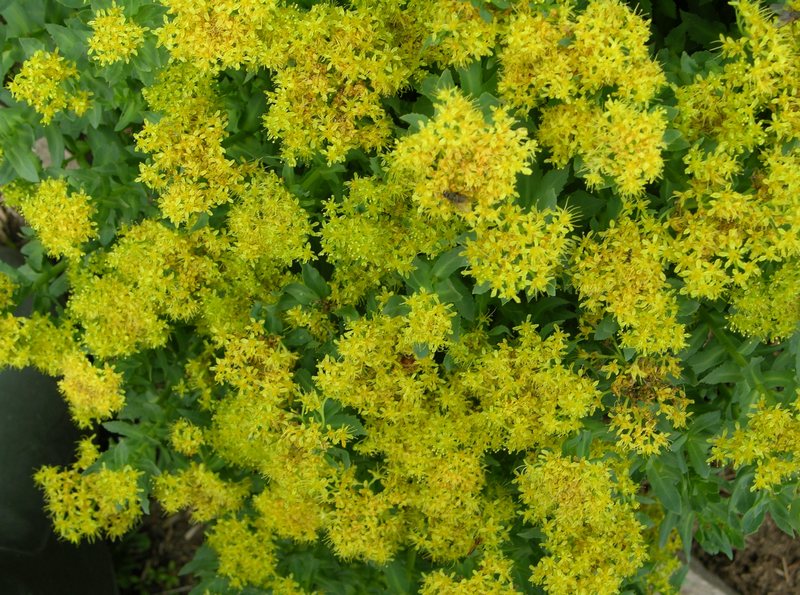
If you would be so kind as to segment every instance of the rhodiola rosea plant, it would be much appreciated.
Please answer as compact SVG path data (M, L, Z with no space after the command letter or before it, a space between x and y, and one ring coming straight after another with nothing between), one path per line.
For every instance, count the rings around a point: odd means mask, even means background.
M673 2L457 0L356 0L333 2L275 0L2 0L1 191L26 220L25 265L1 268L2 365L37 368L56 379L76 425L85 431L71 467L41 467L35 474L57 533L71 541L119 537L135 529L151 498L206 525L206 542L185 570L198 576L197 593L668 593L683 576L677 554L698 542L707 552L730 552L769 515L788 533L800 528L798 374L800 351L800 4L701 3L679 11ZM29 318L10 313L26 297L35 305ZM42 138L50 155L46 166L31 146Z

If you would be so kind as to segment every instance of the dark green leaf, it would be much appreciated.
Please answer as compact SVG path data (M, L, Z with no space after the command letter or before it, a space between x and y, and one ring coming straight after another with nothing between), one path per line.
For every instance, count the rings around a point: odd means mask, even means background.
M12 143L5 147L5 157L19 176L23 179L30 182L38 182L39 178L38 169L39 171L40 161L30 147L25 147L17 143Z
M667 510L680 514L682 510L681 496L677 486L679 479L676 475L667 472L662 464L654 462L652 459L647 462L646 470L647 478L656 496Z
M457 247L440 255L434 263L431 272L433 278L440 280L446 279L454 272L469 265L465 256L463 256L463 247Z

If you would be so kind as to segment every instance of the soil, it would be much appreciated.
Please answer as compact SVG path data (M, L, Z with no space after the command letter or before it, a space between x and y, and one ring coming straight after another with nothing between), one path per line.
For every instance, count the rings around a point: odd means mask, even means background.
M745 550L735 550L733 560L729 560L724 554L708 555L696 546L694 554L703 564L710 571L741 595L798 595L800 591L800 537L792 538L777 527L768 515L759 530L747 538Z
M186 512L165 516L157 502L151 502L150 514L146 515L138 530L112 546L116 576L120 595L176 595L189 592L196 584L191 575L179 575L179 570L194 557L196 551L203 541L203 526L192 524Z

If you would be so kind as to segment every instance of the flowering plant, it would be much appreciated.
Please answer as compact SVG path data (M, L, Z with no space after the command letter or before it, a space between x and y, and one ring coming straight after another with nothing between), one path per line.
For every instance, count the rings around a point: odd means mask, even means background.
M57 532L69 541L120 536L133 529L153 497L169 512L188 508L195 522L207 524L206 543L185 570L200 577L195 593L661 593L674 592L683 574L675 553L696 541L709 552L731 552L768 514L787 532L799 529L800 323L800 37L799 2L770 10L751 0L724 5L736 23L708 22L667 2L637 10L619 0L353 0L334 2L275 0L6 0L0 3L3 26L0 190L26 220L23 266L0 268L2 365L38 368L55 378L76 424L87 431L72 467L44 467L35 473ZM36 311L25 319L10 312L29 295ZM47 163L30 149L38 138L47 143Z

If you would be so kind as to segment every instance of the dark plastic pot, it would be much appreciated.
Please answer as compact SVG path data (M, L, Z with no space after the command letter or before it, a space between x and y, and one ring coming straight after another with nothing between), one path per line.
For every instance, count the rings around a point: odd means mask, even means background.
M22 370L7 369L0 372L0 594L9 595L116 595L117 591L110 554L105 543L75 545L58 540L43 509L43 497L33 480L33 474L41 465L66 465L70 463L79 434L69 417L66 405L58 393L55 380L30 367ZM21 264L21 255L6 248L0 248L0 259L14 266Z

